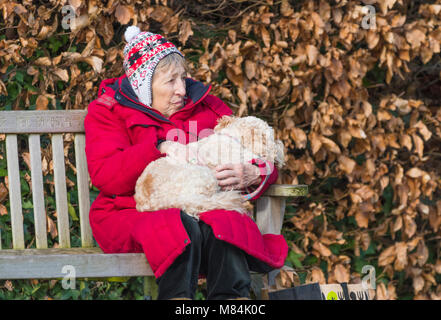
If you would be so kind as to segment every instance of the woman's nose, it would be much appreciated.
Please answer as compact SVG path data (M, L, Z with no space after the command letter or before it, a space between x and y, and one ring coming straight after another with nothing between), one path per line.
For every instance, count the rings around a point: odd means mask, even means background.
M175 92L177 95L181 96L185 96L186 92L185 79L179 79L181 80L177 81L177 86Z

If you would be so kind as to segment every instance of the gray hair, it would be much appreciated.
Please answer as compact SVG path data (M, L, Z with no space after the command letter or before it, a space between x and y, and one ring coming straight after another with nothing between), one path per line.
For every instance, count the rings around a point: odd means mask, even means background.
M171 67L182 66L186 72L189 72L189 68L186 61L184 57L177 53L171 53L160 60L160 61L156 67L155 71L160 71L164 69L167 69Z

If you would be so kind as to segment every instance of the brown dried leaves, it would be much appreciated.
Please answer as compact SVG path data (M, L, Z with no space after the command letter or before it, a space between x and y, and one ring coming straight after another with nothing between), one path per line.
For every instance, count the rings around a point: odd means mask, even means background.
M290 220L295 231L302 235L301 248L328 263L328 281L353 281L350 256L333 254L331 247L354 237L354 256L358 255L375 241L379 266L393 279L394 270L406 272L418 297L439 297L441 293L430 289L435 270L440 270L440 259L433 268L427 265L428 233L437 238L441 229L441 202L437 199L441 184L438 158L441 135L441 111L423 101L413 99L412 91L394 87L392 91L405 94L390 94L387 85L397 85L396 79L409 77L410 67L420 59L424 65L438 56L441 45L441 2L419 4L418 15L410 19L399 8L405 3L401 0L375 0L362 2L376 7L376 28L364 29L361 24L366 14L362 5L355 1L305 1L294 6L286 0L268 6L263 2L237 16L223 37L217 35L217 27L206 20L202 26L185 11L174 12L163 0L161 5L139 5L136 1L110 2L70 0L70 4L75 8L77 19L71 30L69 41L83 48L82 52L65 51L55 57L47 55L31 59L43 41L56 34L60 23L59 8L2 2L0 8L8 31L6 39L0 40L0 73L5 74L9 66L23 66L37 88L36 109L54 109L57 98L66 109L83 109L95 98L99 81L122 75L122 39L115 39L114 23L138 25L142 30L149 30L152 23L159 24L161 33L178 41L184 54L197 56L190 64L193 78L213 84L213 92L225 100L238 115L254 114L270 120L288 151L281 183L319 185L328 184L332 177L344 181L326 195L320 187L311 191L311 196L318 197L317 204L304 204ZM394 299L397 295L393 282L386 285L379 283L376 292L378 299ZM346 218L354 219L353 230L343 236L332 224ZM321 283L326 281L322 270L313 265L310 278ZM367 74L384 70L384 79L377 73L377 83L366 83ZM200 39L194 36L206 28L212 28L213 38ZM16 98L25 100L27 108L33 92L27 92ZM6 94L8 82L0 80L0 94ZM64 91L57 91L54 85L59 80L66 84ZM83 62L91 66L91 71L83 72L79 66ZM0 197L5 197L6 192L0 183ZM54 225L48 220L48 226L55 236ZM46 172L52 166L44 157ZM0 207L0 214L6 214L6 208ZM386 203L390 208L385 218Z

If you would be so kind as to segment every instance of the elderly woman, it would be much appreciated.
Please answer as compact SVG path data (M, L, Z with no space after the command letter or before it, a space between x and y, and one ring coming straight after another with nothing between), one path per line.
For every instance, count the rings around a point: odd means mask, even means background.
M100 85L97 99L90 103L85 121L87 163L92 182L100 191L90 210L90 224L96 241L105 253L143 252L155 275L158 286L158 299L193 299L197 286L199 276L207 277L207 299L248 299L251 282L249 271L268 272L283 265L288 251L288 247L282 235L261 234L254 221L248 216L235 211L215 210L202 213L198 221L177 208L148 212L137 212L134 197L136 180L149 163L167 154L167 149L175 143L187 143L196 139L201 130L214 128L219 118L233 113L219 98L209 94L211 87L186 77L187 71L185 60L175 46L160 35L141 31L136 27L129 27L125 34L127 44L124 49L124 76L104 80ZM258 187L264 180L257 164L253 162L245 165L232 164L216 168L216 177L221 188L250 189ZM277 178L277 170L274 169L261 191L254 198L259 197ZM176 141L166 141L169 136L174 136ZM172 130L186 137L170 134Z

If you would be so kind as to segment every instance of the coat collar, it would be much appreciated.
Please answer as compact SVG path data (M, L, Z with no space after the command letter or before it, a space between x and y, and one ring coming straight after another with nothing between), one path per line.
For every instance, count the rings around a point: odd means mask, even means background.
M142 112L149 115L157 120L170 123L170 120L158 111L150 107L145 105L139 101L138 97L130 84L126 75L124 75L116 79L116 81L112 84L107 85L114 91L114 98L119 104ZM211 85L204 85L202 82L196 81L190 78L186 78L186 98L184 107L176 112L175 114L184 110L189 110L195 106L207 96L211 89Z

